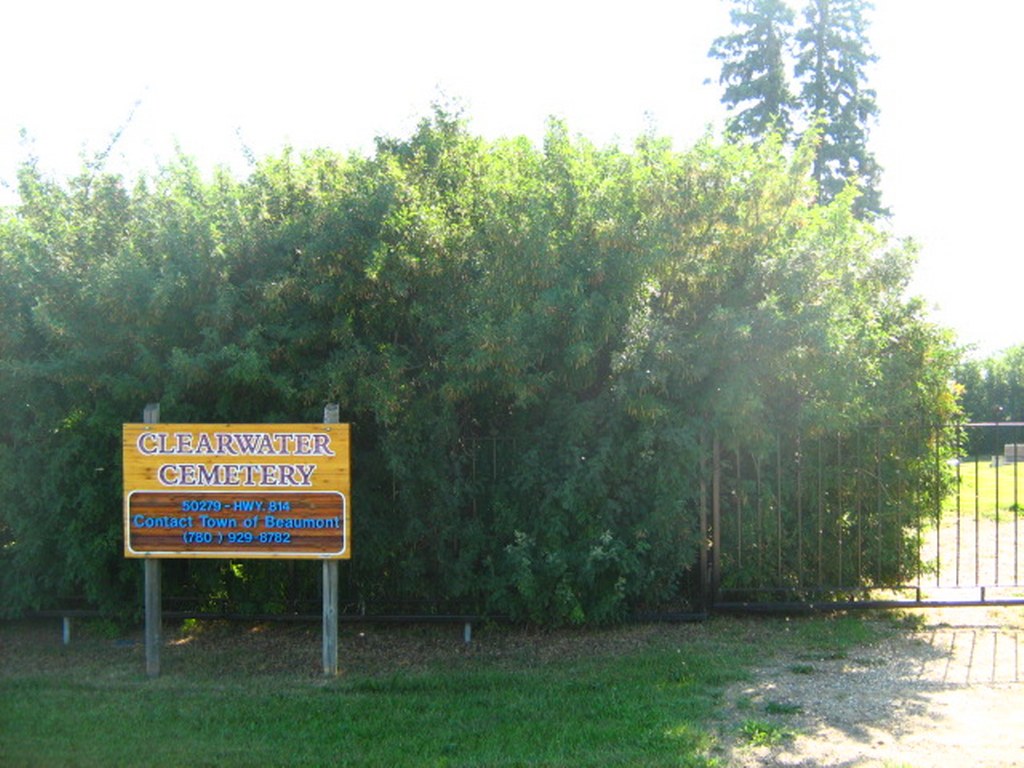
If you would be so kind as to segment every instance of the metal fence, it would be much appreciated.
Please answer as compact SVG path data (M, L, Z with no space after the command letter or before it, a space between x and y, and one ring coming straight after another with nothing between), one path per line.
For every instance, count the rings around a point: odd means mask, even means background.
M705 599L715 609L798 604L858 605L1024 603L1024 563L1021 558L1024 493L1024 423L990 423L986 424L876 426L843 433L789 433L753 440L711 440L702 483L702 518L707 527L708 550L703 555Z

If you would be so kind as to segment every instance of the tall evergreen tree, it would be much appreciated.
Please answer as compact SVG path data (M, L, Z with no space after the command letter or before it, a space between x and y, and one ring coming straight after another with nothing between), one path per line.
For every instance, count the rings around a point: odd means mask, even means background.
M818 201L824 204L834 199L851 180L857 182L862 192L853 209L860 219L886 213L880 202L879 181L880 169L868 146L869 126L879 115L874 91L866 86L866 66L877 59L869 50L864 12L873 6L865 0L809 0L802 14L802 25L794 32L794 13L783 0L732 0L731 20L737 32L715 39L709 54L723 61L719 83L726 87L721 100L731 110L743 107L728 121L727 130L731 135L748 137L758 142L774 130L796 143L807 129L817 130L819 137L812 173L818 185ZM787 76L787 66L792 66L792 86Z
M880 168L867 146L870 123L879 116L874 90L866 87L866 66L878 59L870 52L864 12L873 6L864 0L809 0L803 14L805 25L795 34L796 52L795 76L800 84L799 98L803 110L810 120L818 124L820 142L815 159L813 174L819 186L819 202L829 202L837 196L849 180L858 180L862 195L854 206L860 216L883 214L878 187Z
M793 11L780 0L738 0L730 13L731 20L738 32L715 39L709 54L723 61L719 82L726 87L721 100L731 110L743 107L729 120L728 130L731 134L761 138L773 130L788 135L792 127L791 113L795 105L789 87L783 57L794 19Z

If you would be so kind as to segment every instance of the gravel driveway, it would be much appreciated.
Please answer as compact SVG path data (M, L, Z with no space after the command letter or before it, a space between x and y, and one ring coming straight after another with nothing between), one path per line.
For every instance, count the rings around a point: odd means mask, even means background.
M782 654L754 672L754 679L732 687L726 694L729 716L723 731L727 764L739 768L755 766L884 766L888 768L927 768L1024 766L1024 672L1021 668L1024 633L1024 607L916 610L916 631L896 634L837 658L810 659ZM742 725L753 720L772 727L776 738L768 745L754 746L739 734Z

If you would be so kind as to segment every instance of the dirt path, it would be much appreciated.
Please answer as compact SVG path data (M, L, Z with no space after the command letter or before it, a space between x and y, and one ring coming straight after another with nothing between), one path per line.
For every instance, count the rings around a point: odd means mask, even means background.
M723 734L727 764L736 768L759 766L802 766L916 768L975 766L990 768L1024 765L1024 608L987 609L936 609L919 614L921 623L913 634L901 633L841 658L814 659L784 654L756 671L754 680L728 690L728 732ZM757 723L771 743L755 746L739 734L743 724Z

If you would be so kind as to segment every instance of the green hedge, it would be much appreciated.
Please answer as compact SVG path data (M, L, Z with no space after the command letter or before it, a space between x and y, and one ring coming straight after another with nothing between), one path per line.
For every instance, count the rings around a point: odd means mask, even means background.
M121 556L120 424L139 420L144 403L159 401L166 422L319 422L325 402L337 402L353 430L354 559L343 567L345 598L370 607L407 601L495 613L543 623L610 622L636 607L672 604L697 555L701 437L710 431L763 437L782 422L830 427L911 417L946 419L956 406L946 384L953 355L948 340L903 293L914 253L851 215L855 189L820 208L808 179L809 152L704 141L684 152L647 135L630 151L596 147L553 122L541 147L517 138L488 142L472 134L460 118L439 111L407 139L381 139L370 156L285 152L258 162L244 180L221 171L205 178L184 155L154 176L132 182L91 169L63 182L49 179L28 161L19 175L20 202L0 219L0 609L10 614L78 596L113 613L138 610L139 568ZM164 592L259 610L285 610L318 593L314 568L256 562L179 562L167 568Z

